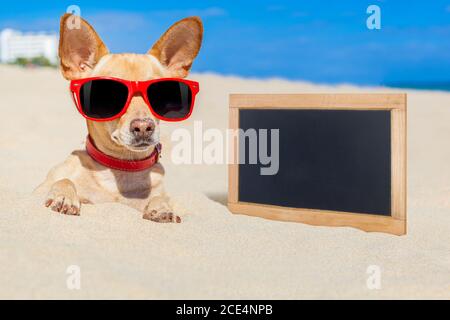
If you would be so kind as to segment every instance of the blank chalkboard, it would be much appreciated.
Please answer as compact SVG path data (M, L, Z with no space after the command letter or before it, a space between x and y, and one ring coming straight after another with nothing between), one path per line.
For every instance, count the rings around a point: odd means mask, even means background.
M243 135L236 134L238 142L232 145L233 154L237 155L236 161L230 164L229 175L229 207L231 212L279 220L302 222L314 225L343 226L352 226L368 231L381 231L400 235L406 233L406 94L320 94L274 95L259 95L231 95L230 100L230 129L239 131ZM261 160L261 153L266 154L271 160L278 159L277 173L262 174L262 169L273 165ZM248 137L256 137L258 141L252 145ZM271 144L278 141L278 148L271 149ZM267 135L267 141L261 139L260 132ZM256 151L257 161L249 154ZM245 134L254 130L256 135ZM273 134L273 130L277 130L278 134Z
M384 215L391 216L391 188L390 111L380 110L305 110L240 110L239 119L239 127L245 131L249 129L279 129L279 172L274 175L261 175L260 169L262 164L249 164L249 156L244 164L239 164L239 201L291 207ZM249 155L250 143L245 143L245 154Z

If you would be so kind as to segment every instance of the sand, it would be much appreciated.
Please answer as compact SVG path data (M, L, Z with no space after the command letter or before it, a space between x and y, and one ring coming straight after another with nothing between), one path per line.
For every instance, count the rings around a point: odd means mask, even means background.
M302 224L277 222L231 214L226 208L227 188L227 165L173 165L170 161L170 131L182 126L192 130L194 120L202 120L205 128L227 129L228 93L379 92L395 92L385 88L360 88L352 86L326 86L274 79L268 80L245 79L208 74L196 74L189 77L201 82L202 90L193 118L184 124L165 124L163 128L165 145L163 160L167 170L167 188L172 193L175 210L185 221L179 225L161 225L142 220L141 213L119 204L84 205L81 217L67 217L50 212L30 193L44 178L51 167L60 162L73 150L81 147L86 133L84 121L77 113L68 94L68 85L56 70L46 69L26 70L14 67L0 66L0 233L0 298L63 299L110 299L125 298L148 299L255 299L352 298L359 299L402 298L450 298L450 94L441 92L409 91L408 207L409 233L403 237L374 233L369 234L352 228L314 227ZM81 271L81 290L68 290L66 269L72 265L79 266ZM372 290L367 287L367 267L377 265L381 270L381 288Z

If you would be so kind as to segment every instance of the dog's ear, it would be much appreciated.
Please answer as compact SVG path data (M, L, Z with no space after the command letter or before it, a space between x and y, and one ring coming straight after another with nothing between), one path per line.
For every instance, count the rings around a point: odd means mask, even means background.
M104 55L108 54L109 51L93 28L81 17L70 14L66 14L61 18L60 31L59 54L61 66L61 70L64 77L69 80L79 79L88 76L90 72Z
M201 47L203 36L203 25L201 19L198 17L188 17L176 23L170 28L165 33L155 44L151 50L148 53L156 57L170 72L173 77L178 77L183 78L187 76L194 60L198 54Z

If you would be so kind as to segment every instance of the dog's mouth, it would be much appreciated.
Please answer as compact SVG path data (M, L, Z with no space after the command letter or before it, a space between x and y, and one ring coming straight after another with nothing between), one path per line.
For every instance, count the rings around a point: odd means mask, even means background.
M136 142L132 144L127 146L129 148L140 151L146 151L151 147L157 144L152 140L148 141L144 141Z
M112 138L115 143L128 149L131 151L136 152L145 152L159 143L159 141L158 141L152 137L147 139L133 139L130 141L124 141L121 137L117 135L113 135Z
M136 140L131 143L128 144L124 143L123 144L126 148L132 151L139 152L143 152L147 151L152 147L153 147L159 143L153 139L147 139L145 140Z
M151 146L152 144L149 142L141 142L141 143L133 145L134 148L146 148Z

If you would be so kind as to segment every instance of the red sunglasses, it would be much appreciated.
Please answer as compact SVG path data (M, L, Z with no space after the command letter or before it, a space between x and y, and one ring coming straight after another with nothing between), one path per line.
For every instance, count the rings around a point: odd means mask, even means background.
M175 78L165 78L146 81L130 81L116 78L106 77L95 77L71 81L70 89L72 93L73 98L78 110L86 119L94 121L110 121L121 117L127 110L133 97L137 95L141 95L154 116L160 120L176 122L188 119L192 114L195 98L199 91L199 82Z

